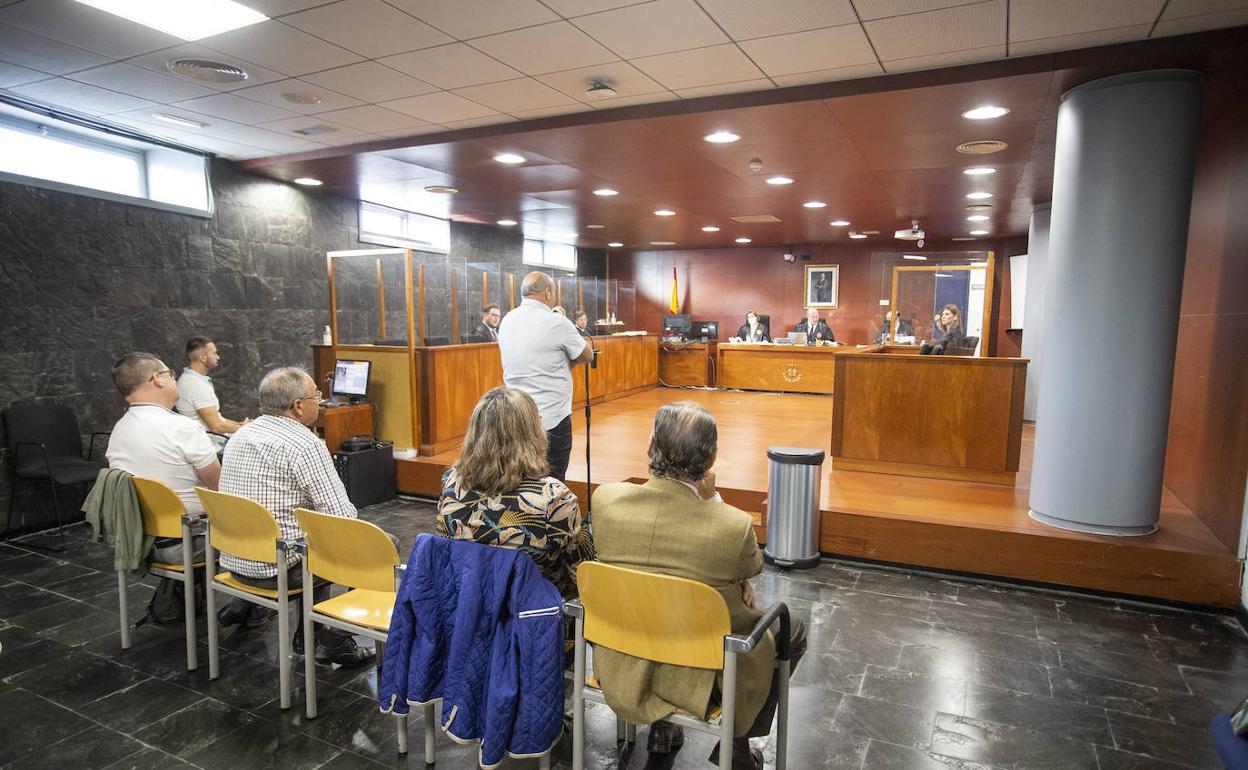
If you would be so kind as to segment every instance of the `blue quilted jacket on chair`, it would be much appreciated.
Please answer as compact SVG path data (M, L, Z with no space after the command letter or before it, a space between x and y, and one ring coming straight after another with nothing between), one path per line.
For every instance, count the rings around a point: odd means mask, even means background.
M517 551L423 534L416 539L397 596L382 665L379 693L382 712L407 713L409 704L421 705L442 699L442 729L459 742L481 740L480 765L489 768L501 762L505 754L520 757L540 755L552 749L562 730L563 698L563 634L561 596L529 557Z

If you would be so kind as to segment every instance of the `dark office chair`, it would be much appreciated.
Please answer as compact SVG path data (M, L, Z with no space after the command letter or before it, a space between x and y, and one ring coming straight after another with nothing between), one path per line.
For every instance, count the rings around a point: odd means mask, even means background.
M92 459L96 436L109 436L107 432L92 432L87 457L82 456L81 433L76 416L68 407L54 404L24 404L10 406L5 413L5 426L11 465L13 469L13 483L10 490L10 521L12 521L12 506L18 480L47 481L51 484L61 548L52 550L64 550L63 522L57 487L94 482L97 474L106 464Z

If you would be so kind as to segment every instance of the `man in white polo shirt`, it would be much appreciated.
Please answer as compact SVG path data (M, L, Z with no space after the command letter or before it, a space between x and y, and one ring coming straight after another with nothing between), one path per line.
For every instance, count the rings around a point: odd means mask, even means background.
M571 369L577 364L590 362L593 357L592 347L565 316L552 312L556 303L554 282L546 273L532 272L524 277L521 289L522 303L503 318L498 335L505 385L527 392L536 401L543 427L549 438L547 455L550 475L562 481L566 474L572 444L571 421L572 382Z
M178 396L178 386L170 369L158 358L150 353L132 352L121 357L112 368L113 381L130 406L113 428L106 452L110 467L162 482L174 490L190 513L202 513L202 506L194 490L198 484L216 490L220 471L215 449L204 430L193 421L172 411ZM153 553L154 560L164 562L181 562L181 539L159 538Z
M186 365L178 379L179 397L174 407L176 412L197 422L203 430L225 435L232 434L249 421L236 421L225 418L220 414L220 404L209 373L220 365L220 357L214 341L207 337L197 336L189 339L186 345ZM210 436L218 450L226 441L219 436Z

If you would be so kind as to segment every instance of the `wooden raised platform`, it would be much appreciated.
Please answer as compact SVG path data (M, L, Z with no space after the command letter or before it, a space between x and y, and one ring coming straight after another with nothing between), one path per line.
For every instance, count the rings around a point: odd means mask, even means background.
M1115 538L1068 532L1041 525L1027 517L1033 430L1026 426L1015 487L831 469L825 461L821 495L822 526L821 550L826 553L1197 604L1233 607L1239 597L1237 561L1212 533L1168 492L1164 494L1159 533L1145 537ZM719 455L715 468L719 489L727 501L755 514L761 542L765 537L764 519L767 478L766 448L769 444L829 448L833 399L823 396L683 390L660 388L631 395L593 407L593 484L647 477L645 450L654 413L661 404L682 400L697 400L716 416L719 427ZM458 454L453 450L430 457L397 462L400 490L436 497L440 475ZM570 485L585 501L584 432L583 405L574 409L574 444L568 476Z

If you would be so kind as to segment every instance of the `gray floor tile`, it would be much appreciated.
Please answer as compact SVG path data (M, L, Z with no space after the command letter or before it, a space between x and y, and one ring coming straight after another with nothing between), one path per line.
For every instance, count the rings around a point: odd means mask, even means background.
M1123 750L1196 767L1218 767L1217 756L1208 739L1207 730L1179 725L1110 711L1109 719L1113 735L1113 747Z
M1102 708L1025 693L970 684L967 693L965 715L971 718L996 722L1058 737L1078 737L1081 741L1111 743L1106 711Z
M1084 741L973 718L941 714L937 718L930 751L936 755L986 764L994 768L1017 770L1096 770L1097 762L1092 745Z
M20 760L34 752L42 750L65 738L76 735L93 726L91 721L19 687L0 693L0 734L6 737L0 741L0 766Z

